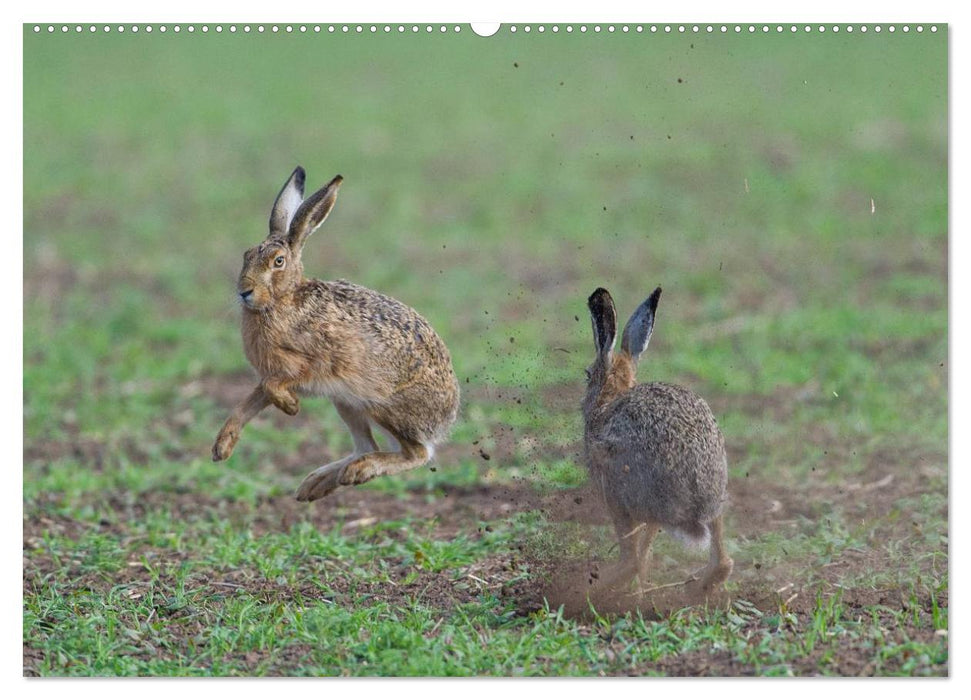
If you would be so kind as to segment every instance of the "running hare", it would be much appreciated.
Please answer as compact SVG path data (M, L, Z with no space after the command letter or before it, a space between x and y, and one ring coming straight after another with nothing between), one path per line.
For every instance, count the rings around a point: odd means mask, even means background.
M289 416L299 412L299 396L329 396L351 434L355 450L351 455L316 469L306 477L295 495L299 501L314 501L343 486L363 483L379 476L397 473L423 465L432 458L435 444L444 439L456 417L459 403L459 389L447 347L425 319L412 309L390 297L343 280L326 281L304 278L300 254L309 235L321 225L333 207L343 178L339 175L304 201L305 170L297 166L279 194L271 212L268 238L245 253L237 288L242 305L242 335L246 357L261 376L258 386L235 408L218 435L211 452L215 462L229 458L246 423L271 403ZM371 427L378 426L394 439L393 451L379 451Z
M660 528L698 545L710 544L710 561L698 574L702 590L707 592L728 579L734 563L724 552L721 511L726 498L727 464L723 438L707 402L686 388L664 383L635 384L636 363L648 345L661 292L660 286L635 311L624 329L619 353L613 353L616 334L616 313L612 298L606 289L598 288L588 300L597 357L587 370L588 386L582 409L585 427L584 441L586 461L592 478L600 490L612 517L620 543L621 565L603 585L610 587L626 584L636 575L641 590L646 583L652 543Z

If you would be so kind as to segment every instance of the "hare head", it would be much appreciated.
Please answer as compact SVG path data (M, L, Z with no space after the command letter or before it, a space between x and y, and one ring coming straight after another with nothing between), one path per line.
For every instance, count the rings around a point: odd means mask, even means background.
M287 181L277 197L271 212L269 223L269 234L265 240L245 252L242 268L236 289L244 306L252 311L260 311L272 307L275 301L296 287L303 279L301 256L303 246L310 234L320 226L332 210L343 178L339 175L304 201L305 170L298 166Z
M659 286L634 312L628 321L623 332L620 351L615 353L614 348L616 337L616 310L610 294L606 289L599 288L588 298L588 307L590 311L596 355L594 361L586 370L588 384L583 406L584 415L588 416L597 408L608 404L636 384L636 367L641 355L647 347L653 329L655 313L662 290Z

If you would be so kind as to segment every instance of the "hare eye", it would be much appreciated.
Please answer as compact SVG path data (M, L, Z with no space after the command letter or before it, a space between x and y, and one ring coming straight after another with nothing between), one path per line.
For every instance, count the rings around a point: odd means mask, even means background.
M278 268L282 267L285 263L285 257L281 255L282 256L277 256L274 261L274 266Z

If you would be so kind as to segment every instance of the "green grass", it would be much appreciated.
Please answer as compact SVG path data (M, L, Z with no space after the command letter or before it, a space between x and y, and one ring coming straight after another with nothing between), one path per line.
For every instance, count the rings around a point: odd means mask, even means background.
M947 285L947 31L920 35L497 35L286 35L36 34L24 28L24 672L33 675L595 675L599 674L938 675L948 674ZM347 179L334 213L305 249L306 273L324 278L344 277L391 294L420 310L448 342L464 392L460 419L436 467L362 486L362 506L297 508L289 496L307 471L350 448L350 439L326 400L307 400L296 420L269 412L250 424L229 464L211 464L208 449L232 402L253 380L241 349L233 286L243 250L262 238L272 197L298 162L315 188L340 171ZM570 492L586 480L579 456L583 370L592 357L585 298L598 285L610 287L624 319L657 283L665 287L658 323L639 377L686 383L709 400L726 435L730 458L729 549L737 564L725 605L576 618L539 596L561 560L615 555L608 529L523 508L480 511L511 488L542 498ZM660 537L656 559L665 581L703 563L704 557Z

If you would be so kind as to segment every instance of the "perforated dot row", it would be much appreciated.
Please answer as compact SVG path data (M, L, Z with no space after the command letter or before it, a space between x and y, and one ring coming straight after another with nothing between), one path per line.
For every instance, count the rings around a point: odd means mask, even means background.
M448 26L442 25L250 25L175 25L33 25L34 33L57 33L94 33L98 32L109 33L196 33L341 33L406 33L461 32L462 28L458 25Z
M639 33L731 33L792 33L829 32L838 33L842 31L849 33L856 31L863 33L870 31L877 33L886 31L894 34L897 30L907 33L914 31L921 33L925 31L925 25L779 25L763 25L567 25L563 27L556 25L550 26L548 30L555 33L562 31L569 33L600 33L604 32ZM510 25L507 30L513 33L520 31L528 33L535 31L543 34L548 28L543 25L534 26L528 25L520 26ZM938 32L938 26L930 25L927 29L931 32Z
M33 33L113 33L215 33L323 33L336 34L443 33L464 31L459 25L289 25L174 25L33 25ZM512 25L502 28L511 33L617 33L733 33L737 34L800 33L853 33L912 32L923 33L925 29L933 33L938 31L938 26L909 25L735 25Z

